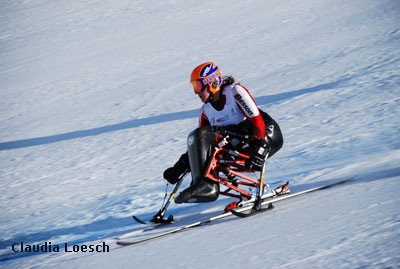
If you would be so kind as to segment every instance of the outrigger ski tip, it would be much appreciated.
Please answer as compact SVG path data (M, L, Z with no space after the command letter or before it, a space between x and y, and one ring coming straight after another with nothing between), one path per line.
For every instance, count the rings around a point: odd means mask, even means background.
M174 222L174 219L172 215L171 215L166 219L165 219L161 216L158 214L154 216L150 221L146 222L133 215L132 218L137 222L144 225L159 224L169 224Z
M146 222L133 215L132 218L137 222L141 224L147 225L145 224L152 224L150 223L151 221Z

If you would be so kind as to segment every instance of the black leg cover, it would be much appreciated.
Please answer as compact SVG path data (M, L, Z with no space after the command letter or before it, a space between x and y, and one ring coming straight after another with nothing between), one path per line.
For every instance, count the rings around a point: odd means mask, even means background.
M182 203L199 203L215 201L218 197L219 193L219 184L203 177L208 164L209 158L213 152L215 141L217 134L211 131L209 127L202 127L196 129L189 134L188 139L188 147L189 161L191 170L192 180L190 187L186 189L175 198L175 202L179 204Z

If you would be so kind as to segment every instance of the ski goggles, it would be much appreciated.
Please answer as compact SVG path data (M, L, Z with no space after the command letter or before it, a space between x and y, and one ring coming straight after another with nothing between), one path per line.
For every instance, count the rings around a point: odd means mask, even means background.
M203 91L207 88L208 84L203 85L202 81L200 80L194 80L196 81L192 81L191 83L193 87L195 94L198 94Z

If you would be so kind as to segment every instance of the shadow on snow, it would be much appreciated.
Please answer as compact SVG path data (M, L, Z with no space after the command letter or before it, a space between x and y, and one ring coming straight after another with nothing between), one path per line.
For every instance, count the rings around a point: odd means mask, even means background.
M121 130L129 129L144 125L149 125L171 121L198 117L199 113L199 108L185 111L169 113L161 115L153 116L141 119L135 119L121 123L90 129L71 132L55 135L41 137L7 142L0 143L0 150L8 150L55 143L80 138L89 137ZM316 92L323 90L333 89L342 86L340 85L352 78L343 78L334 82L319 85L294 91L272 95L268 95L255 98L256 103L259 105L264 105L278 102L296 97L304 94Z
M45 242L52 242L52 246L57 245L62 249L65 242L69 245L78 244L133 233L135 240L141 237L149 236L152 232L157 233L157 231L165 229L172 229L193 223L199 221L204 221L222 212L219 211L229 202L231 198L220 199L210 204L195 204L182 208L174 208L168 211L167 215L172 214L180 214L179 222L164 226L145 226L135 223L132 218L128 217L120 218L109 218L92 223L79 226L41 231L29 234L22 234L6 240L0 240L0 250L10 249L10 252L0 255L0 266L5 264L12 263L17 259L24 258L34 255L44 254L40 252L33 252L15 253L11 251L11 245L15 243L34 244L35 241L42 245ZM399 176L400 174L400 167L379 170L372 173L356 175L346 184L357 184ZM291 190L295 193L308 189L325 185L343 180L346 178L333 178L317 182L291 186ZM74 239L60 243L58 238L64 237L67 235L70 237L76 235ZM211 223L211 225L221 222L229 222L238 219L233 217ZM144 219L150 219L156 212L149 214L138 216ZM216 210L203 210L211 206Z

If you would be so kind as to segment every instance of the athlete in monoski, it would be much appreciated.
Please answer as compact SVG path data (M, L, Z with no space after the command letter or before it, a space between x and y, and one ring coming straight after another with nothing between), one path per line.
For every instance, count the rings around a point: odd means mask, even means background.
M178 195L175 200L176 203L199 202L210 202L216 200L219 194L219 184L204 177L208 157L211 155L219 137L217 130L226 130L251 137L245 141L237 139L232 141L230 147L247 151L251 157L246 163L246 167L251 170L261 171L266 158L272 157L283 145L282 134L278 124L266 113L259 109L254 100L247 89L241 85L236 83L233 77L222 77L220 70L213 62L207 62L196 67L191 74L191 83L195 92L204 104L203 104L199 121L199 127L188 135L188 150L180 158L174 166L164 170L164 178L172 184L176 184L183 172L191 171L192 181L190 186Z

